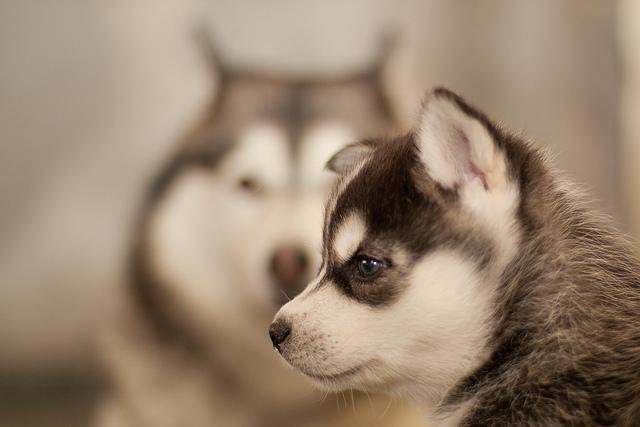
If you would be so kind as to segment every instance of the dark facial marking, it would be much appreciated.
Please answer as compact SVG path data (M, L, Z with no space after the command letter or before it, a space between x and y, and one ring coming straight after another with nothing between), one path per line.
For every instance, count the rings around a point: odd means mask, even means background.
M322 283L333 282L344 293L358 301L376 307L391 304L408 284L411 267L435 248L450 248L458 250L482 268L488 264L494 252L493 244L478 231L461 228L451 217L459 202L455 192L444 190L429 179L417 157L417 149L413 136L409 134L394 140L377 142L371 158L338 198L333 214L325 220L324 256L327 267L326 279ZM367 235L354 256L346 262L340 261L332 249L336 231L342 221L354 212L359 212L367 225ZM370 280L365 280L359 272L358 259L363 255L384 261L386 265ZM394 262L393 255L403 252L404 265Z

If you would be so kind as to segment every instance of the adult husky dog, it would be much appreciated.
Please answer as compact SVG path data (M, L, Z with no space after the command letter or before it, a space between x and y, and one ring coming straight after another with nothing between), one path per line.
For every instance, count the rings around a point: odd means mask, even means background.
M391 140L368 140L348 146L336 154L327 165L341 176L326 206L323 234L323 262L319 273L302 294L282 307L269 331L274 345L288 362L324 390L360 389L413 397L427 404L434 419L446 425L640 425L640 264L631 247L617 233L581 203L579 196L553 172L540 150L489 120L487 116L447 89L436 89L427 96L414 131Z
M356 417L351 412L352 398L338 402L331 396L325 399L302 378L282 364L264 332L278 308L288 298L295 296L314 275L320 260L321 207L334 175L324 170L324 162L355 135L371 135L395 125L380 82L383 60L369 70L342 77L315 79L293 79L228 68L206 44L208 54L219 78L218 91L209 109L156 177L145 200L133 241L128 284L118 310L105 335L102 346L113 388L98 414L98 425L147 427L365 425L385 410L386 403L370 411L368 401ZM389 412L384 424L392 424L403 411Z

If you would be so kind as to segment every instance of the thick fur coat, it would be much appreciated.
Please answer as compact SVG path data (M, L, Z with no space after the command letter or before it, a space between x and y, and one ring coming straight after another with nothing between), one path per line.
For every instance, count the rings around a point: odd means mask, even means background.
M468 426L639 425L640 419L640 263L631 245L602 218L587 208L580 194L556 174L545 154L531 143L504 129L450 90L436 89L427 96L414 130L399 138L366 140L343 149L328 163L341 177L326 205L324 235L322 270L304 292L280 310L271 330L274 343L284 358L324 390L354 388L412 397L424 404L436 423Z

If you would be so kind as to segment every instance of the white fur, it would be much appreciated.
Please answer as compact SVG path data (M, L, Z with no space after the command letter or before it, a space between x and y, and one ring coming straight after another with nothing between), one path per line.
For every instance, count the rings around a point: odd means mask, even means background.
M334 250L340 260L345 261L349 259L357 249L365 236L366 232L366 225L360 214L353 212L342 223L338 225L334 238Z
M474 263L454 251L436 251L420 261L412 273L411 282L398 300L388 307L373 309L346 296L331 282L306 292L283 307L277 316L291 321L295 332L283 355L295 367L309 374L332 375L360 365L367 367L344 382L313 380L321 387L332 390L350 387L414 397L431 404L436 404L457 379L469 372L483 360L490 321L492 295L484 287L483 279L475 270ZM317 351L308 353L306 349L311 339Z
M336 152L348 143L355 142L358 138L355 130L346 124L335 120L328 120L317 123L304 132L301 142L300 149L300 160L298 166L298 175L300 179L300 185L307 189L320 187L325 188L335 180L335 174L325 169L325 165L328 159Z
M485 191L480 182L476 181L470 185L461 188L460 193L461 204L469 216L469 220L481 229L487 236L491 237L497 251L496 256L492 263L493 268L498 271L502 270L514 256L520 243L521 233L516 220L516 211L520 198L518 187L510 182L505 185L503 191Z
M239 177L250 177L256 180L258 184L269 190L282 190L289 183L294 171L290 158L288 137L284 128L274 123L268 122L258 122L247 127L240 133L238 145L225 160L222 166L222 175L228 177L233 180Z
M198 307L205 305L198 312L205 312L207 301L216 301L226 297L225 283L229 281L225 270L219 268L215 260L226 256L223 246L219 242L227 241L227 235L216 236L217 230L212 228L211 218L214 214L216 221L231 221L224 214L225 206L214 206L213 202L226 200L230 191L219 178L203 171L194 171L184 174L174 183L167 197L154 216L150 225L150 254L154 267L158 269L167 284L178 286L176 293ZM247 208L238 216L251 215ZM234 232L232 228L224 227L222 231Z

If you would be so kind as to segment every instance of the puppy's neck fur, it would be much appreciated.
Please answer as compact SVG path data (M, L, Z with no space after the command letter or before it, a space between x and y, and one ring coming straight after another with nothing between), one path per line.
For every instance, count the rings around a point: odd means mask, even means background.
M504 270L496 295L494 332L489 342L491 355L486 362L455 386L447 395L436 415L454 425L525 424L532 422L565 425L592 420L595 424L631 423L640 417L640 405L632 393L640 383L636 369L640 368L640 322L636 319L640 305L640 264L632 248L607 220L592 213L578 190L557 177L542 154L528 146L520 145L515 148L522 151L520 186L521 199L518 215L522 230L522 241L517 255Z

